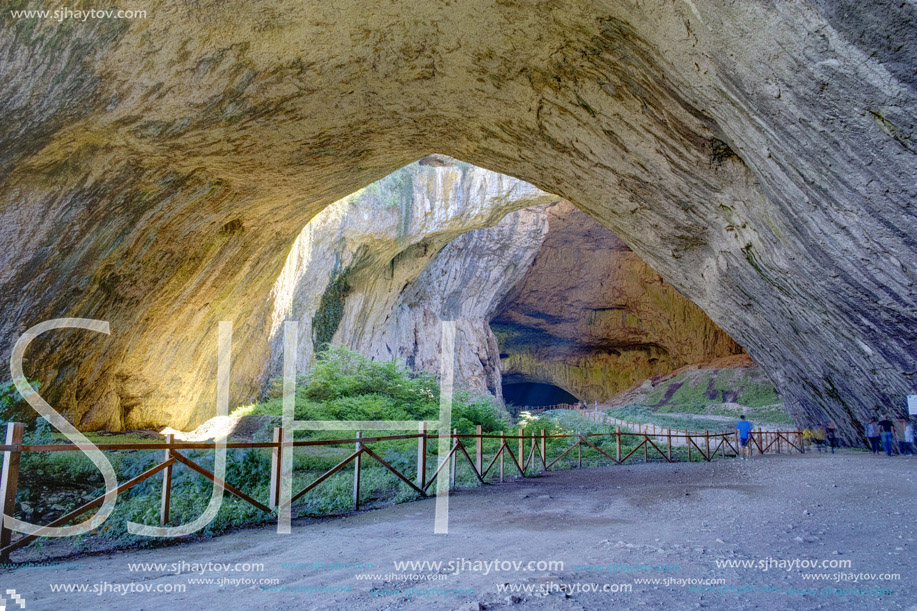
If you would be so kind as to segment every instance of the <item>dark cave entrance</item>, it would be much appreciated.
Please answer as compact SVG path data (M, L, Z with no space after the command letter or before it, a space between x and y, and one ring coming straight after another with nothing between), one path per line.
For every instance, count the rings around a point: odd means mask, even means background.
M551 384L526 382L504 384L502 389L505 402L518 407L541 407L565 403L574 404L579 401L575 396L557 386Z

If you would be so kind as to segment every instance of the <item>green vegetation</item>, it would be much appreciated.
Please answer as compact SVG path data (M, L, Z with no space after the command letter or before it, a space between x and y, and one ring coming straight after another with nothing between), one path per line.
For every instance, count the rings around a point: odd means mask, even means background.
M299 420L436 420L439 416L439 383L435 377L425 372L413 372L392 361L372 361L359 354L337 346L330 346L318 356L316 364L307 374L299 376L295 398L294 416ZM452 425L462 433L472 433L479 423L488 433L509 430L509 419L489 395L472 393L458 388L453 396ZM232 412L232 416L263 415L279 416L282 412L282 402L279 396L265 402L238 408ZM328 438L326 433L315 432L310 435L316 439L321 434ZM333 438L342 438L342 431L336 431ZM279 394L279 380L275 385L275 395Z
M753 369L738 368L730 369L687 371L659 384L634 405L651 406L658 418L665 414L695 414L699 415L737 417L743 412L764 422L779 424L792 424L791 420L783 408L781 399L773 385L760 371Z
M593 445L609 456L615 457L617 441L613 434L617 427L603 423L596 423L571 410L549 410L535 417L524 411L520 415L519 424L524 430L525 436L540 435L541 430L545 431L546 436L557 435L582 435ZM558 456L575 443L575 438L564 438L546 439L546 452L549 462ZM582 467L605 466L610 465L609 459L584 443L582 447ZM621 428L621 456L625 456L639 444L643 437L632 436L633 431ZM577 466L578 456L577 451L571 451L551 469L573 468ZM643 460L642 450L624 462L629 463ZM510 447L515 453L519 440L513 439L510 443ZM531 450L531 440L526 441L526 458ZM602 436L589 437L598 434Z
M298 420L438 420L439 396L438 381L429 374L412 372L393 362L375 362L333 345L321 354L315 367L299 380L294 411ZM48 452L23 454L16 515L34 523L44 523L105 492L101 474L82 452ZM120 495L116 509L103 528L89 537L72 539L75 550L129 546L149 546L170 542L127 534L125 523L131 521L158 526L161 476L155 476ZM477 424L490 433L511 430L510 420L489 396L459 390L454 394L452 426L462 433L473 433ZM267 500L270 475L270 450L227 450L227 481L256 499ZM352 510L352 466L347 466L294 504L294 516L335 514ZM173 468L171 523L177 525L191 521L202 513L211 495L212 483L178 463ZM367 456L362 463L361 505L370 507L416 499L417 493ZM335 444L311 448L298 448L294 454L294 490L299 490L352 453L353 444ZM226 493L223 504L214 521L199 534L211 536L240 525L264 523L275 518ZM416 439L375 442L370 448L412 480L416 475ZM122 482L158 464L162 452L139 451L105 452ZM27 442L64 442L42 418L28 428ZM263 403L239 408L232 415L281 415L281 399L275 398ZM21 421L23 413L13 391L4 385L0 400L5 408L5 419ZM139 434L117 435L90 433L89 438L96 443L139 442L156 441ZM326 439L353 439L355 431L297 432L297 438ZM186 456L206 469L213 470L213 451L182 451ZM457 485L479 485L462 456L457 469ZM429 443L428 474L432 474L436 464L436 442ZM270 439L270 427L257 433L257 441ZM391 432L363 430L364 436L395 434Z
M19 394L13 382L9 381L4 383L0 384L0 422L13 422L34 423L38 415ZM38 391L39 385L37 382L31 382L31 386Z
M665 428L680 429L688 429L694 431L701 431L705 430L714 431L732 430L734 424L733 420L712 419L700 417L686 417L655 412L652 407L643 405L633 404L624 407L605 411L609 416L621 420L643 424L656 424ZM739 419L737 414L735 420Z
M439 420L439 381L428 373L411 371L394 362L375 362L340 347L330 346L320 354L314 367L298 379L294 410L297 420ZM595 423L570 410L549 411L536 416L523 411L516 423L488 396L457 389L453 399L452 427L462 434L472 434L479 424L485 433L495 435L482 441L486 467L499 448L498 434L516 435L520 427L526 436L523 457L518 457L518 439L510 439L507 446L516 457L527 461L543 429L549 462L575 443L575 438L549 438L553 435L583 435L609 456L616 456L617 441L614 435L588 436L597 433L614 433L614 426ZM16 515L33 523L44 523L105 492L100 473L82 452L48 452L23 454ZM127 534L126 521L158 525L162 477L156 475L121 495L115 510L103 528L89 536L72 540L73 549L83 550L160 545L173 542ZM294 503L295 517L335 514L352 510L353 467L349 465ZM257 499L267 500L270 475L270 449L235 450L227 450L227 481ZM171 525L188 523L202 513L211 496L212 483L178 463L173 468ZM361 483L361 506L374 507L416 499L420 495L368 456L364 456ZM353 453L353 442L295 449L293 491L301 489ZM238 526L271 522L275 517L225 493L222 508L200 535L212 536ZM370 448L412 481L416 479L416 439L371 442ZM122 483L160 462L162 453L139 450L105 452ZM283 410L280 396L234 410L232 416L279 416ZM28 426L27 442L63 442L42 418ZM88 438L97 443L156 441L149 434L135 433L118 435L91 433ZM8 386L0 387L0 403L8 420L21 420L21 407ZM481 485L462 453L457 454L456 482L459 487ZM297 439L354 439L356 431L298 431ZM582 445L582 466L610 465L607 458L586 444ZM181 452L206 469L213 470L213 451L185 451ZM636 447L641 438L622 429L621 448L622 457ZM436 441L428 442L427 476L431 477L438 463ZM559 460L553 469L576 467L579 456L575 449ZM270 440L272 421L254 436L256 441ZM526 472L531 476L541 470L537 450ZM509 453L504 458L505 474L511 477L517 472ZM363 436L392 435L392 431L362 431ZM465 439L466 450L474 457L474 439ZM498 477L498 465L485 476L489 482ZM637 451L628 461L643 461L643 451ZM662 460L652 449L648 459Z
M773 385L761 371L755 368L725 368L721 369L703 369L686 371L656 384L649 392L633 398L633 403L606 412L609 416L626 421L659 425L667 428L718 431L731 428L734 422L743 414L756 423L770 425L785 425L791 427L795 425L785 410L781 399Z

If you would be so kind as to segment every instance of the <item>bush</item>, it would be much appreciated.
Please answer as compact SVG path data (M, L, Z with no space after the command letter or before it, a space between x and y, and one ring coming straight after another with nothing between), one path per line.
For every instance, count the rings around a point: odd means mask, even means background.
M298 378L295 400L295 416L297 420L436 420L439 416L440 391L437 379L427 372L415 372L394 361L375 361L339 346L329 346L326 350L317 356L316 363L308 373ZM462 433L472 433L478 424L488 433L510 429L509 417L490 395L459 389L454 392L452 411L452 426ZM282 415L282 402L276 397L264 403L239 408L233 412L233 416L254 415ZM276 380L272 384L276 394L281 387L280 381Z
M5 424L11 422L22 422L28 424L35 422L38 416L34 409L22 398L12 381L0 384L0 422ZM33 388L38 390L39 386L38 382L30 382Z

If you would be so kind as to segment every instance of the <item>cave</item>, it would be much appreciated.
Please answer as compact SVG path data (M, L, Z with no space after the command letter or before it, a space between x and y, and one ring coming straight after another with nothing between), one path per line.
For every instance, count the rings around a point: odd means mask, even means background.
M115 430L158 425L192 426L213 414L216 323L235 321L232 403L258 396L272 352L272 291L304 226L322 209L416 160L438 153L518 179L568 202L610 230L767 370L799 424L833 419L845 441L862 442L863 424L880 405L901 416L917 382L917 246L913 234L917 90L910 64L917 45L907 4L798 2L730 4L705 0L677 3L585 2L402 4L397 11L370 11L358 0L314 4L281 19L282 6L163 2L154 19L125 23L101 20L67 24L4 18L0 41L4 54L0 139L0 305L0 358L7 358L17 337L36 323L65 316L109 321L109 336L72 332L44 335L30 349L28 374L41 381L43 395L82 428ZM596 308L596 319L615 317L614 310ZM337 23L329 10L353 17ZM189 23L199 35L186 44Z
M571 405L580 403L577 398L565 390L555 385L536 382L508 382L504 379L502 389L504 399L508 407L513 406L509 413L514 413L524 408L529 407L541 408L563 404Z
M707 367L720 360L732 357L736 363L749 358L741 346L675 289L612 232L568 202L562 201L544 206L547 231L523 277L508 290L489 321L500 351L500 363L503 376L529 377L561 386L589 403L604 402L649 378L664 376L686 366Z
M266 392L282 369L281 321L296 318L300 329L297 369L306 374L326 341L378 360L399 360L413 369L437 374L441 367L440 324L451 320L456 327L455 381L463 389L487 394L514 411L519 397L507 397L503 387L507 383L536 382L564 389L570 396L557 397L554 404L583 400L593 405L611 402L631 389L678 374L685 366L709 372L755 366L738 344L661 277L609 230L565 200L521 181L438 154L407 166L322 210L301 232L273 289L272 352L263 377ZM749 375L735 376L740 387ZM636 390L625 396L637 401Z

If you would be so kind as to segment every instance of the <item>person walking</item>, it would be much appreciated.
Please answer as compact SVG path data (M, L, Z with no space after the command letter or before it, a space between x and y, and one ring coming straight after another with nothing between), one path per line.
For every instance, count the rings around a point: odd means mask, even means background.
M739 457L744 460L747 460L750 455L750 449L748 445L750 434L754 427L751 422L746 419L745 415L742 415L739 422L736 423L735 427L739 434L740 451L741 453Z
M814 442L814 432L812 428L806 427L802 432L804 447L810 449Z
M870 446L870 448L873 454L878 454L879 450L879 440L880 438L878 425L874 417L870 419L865 428L865 433Z
M835 453L836 441L836 427L833 422L829 422L825 427L826 442L832 454Z
M886 414L878 424L881 435L883 448L887 455L887 456L892 457L894 446L894 424Z
M816 445L816 449L821 454L823 446L826 444L826 432L823 426L816 426L813 431L813 440Z

